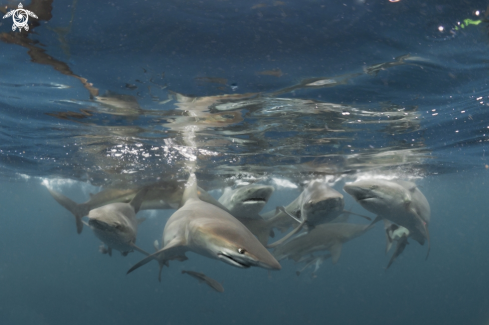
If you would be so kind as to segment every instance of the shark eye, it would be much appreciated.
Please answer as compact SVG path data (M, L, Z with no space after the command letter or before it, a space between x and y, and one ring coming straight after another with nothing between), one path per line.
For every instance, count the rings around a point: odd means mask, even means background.
M122 225L120 223L116 223L114 226L115 228L119 230L122 229Z
M238 247L238 252L239 254L243 254L247 251L245 249L239 248Z

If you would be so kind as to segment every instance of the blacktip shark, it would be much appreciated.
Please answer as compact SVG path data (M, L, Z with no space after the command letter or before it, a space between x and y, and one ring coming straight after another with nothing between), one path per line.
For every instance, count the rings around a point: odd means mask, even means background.
M195 278L201 282L203 282L216 291L220 293L224 292L224 288L223 287L220 283L213 279L205 275L205 274L193 271L186 270L182 270L181 273L183 274L187 274Z
M58 203L69 211L75 216L77 231L80 234L83 228L82 218L88 214L90 210L104 206L108 204L117 202L128 203L135 197L137 193L143 189L148 189L144 197L140 210L157 209L179 209L184 189L184 183L175 181L165 181L141 187L129 188L115 188L105 189L98 193L91 195L90 199L83 203L77 203L65 196L49 188L47 189L53 197ZM198 187L197 192L201 200L224 208L221 204L203 189Z
M261 185L257 184L251 184L234 189L226 188L218 201L228 209L233 216L239 219L243 218L254 219L262 219L259 213L267 203L274 190L272 186Z
M178 260L183 261L187 259L186 252L191 251L210 258L220 260L235 267L244 268L255 266L275 270L281 269L280 264L272 255L245 226L229 213L214 205L203 201L197 195L197 181L195 175L191 173L182 200L182 206L168 220L163 231L162 242L163 248L134 265L127 273L129 273L155 259L160 265L159 278L160 282L162 266L167 265L170 260Z
M344 190L348 193L367 210L377 215L372 224L382 219L386 219L394 223L407 229L410 237L424 245L425 240L428 240L428 247L427 258L430 250L430 243L429 232L427 227L430 221L430 207L426 198L417 187L414 183L400 180L393 180L371 179L369 180L363 180L344 185ZM397 248L401 251L396 253L394 258L399 255L405 247L406 243L400 242L405 246Z
M314 266L314 269L311 275L312 279L317 277L316 273L324 261L331 257L331 254L325 254L323 255L315 256L313 255L305 257L303 257L298 261L296 262L300 263L304 262L306 263L300 270L296 271L296 275L298 276L305 270L310 267Z
M136 215L139 210L145 195L148 189L143 189L132 199L130 203L113 203L91 210L88 215L88 224L96 236L108 247L107 252L111 255L112 249L119 250L124 257L130 252L136 250L148 256L149 254L135 245L138 225L142 219L137 220Z
M276 242L267 246L270 248L278 246L300 231L304 226L308 229L313 229L315 226L332 221L342 214L344 209L344 202L343 195L325 183L320 181L311 181L306 187L296 200L295 200L285 208L281 207L277 207L277 213L274 219L288 217L289 222L295 219L299 224L294 230ZM292 214L291 214L287 208L292 208Z
M409 230L401 226L396 225L385 219L384 218L384 223L386 234L387 243L386 248L386 255L391 248L394 241L396 241L396 248L386 268L387 270L391 266L394 261L404 250L407 244L409 244L408 239L410 234Z
M279 207L275 210L253 218L238 218L260 241L263 245L267 245L269 237L274 237L273 229L277 228L283 233L292 226L299 225L295 230L279 241L268 246L273 247L282 243L300 230L304 226L311 228L322 222L330 222L338 216L338 211L342 210L344 206L343 195L333 189L325 184L316 181L309 184L298 197L285 207ZM226 205L227 210L234 210L236 205L227 200ZM353 213L346 211L342 211L348 215ZM236 196L245 199L246 195ZM254 196L252 191L249 196ZM305 218L301 218L304 214ZM301 224L302 220L305 223Z
M274 250L273 254L279 261L286 258L291 259L297 262L306 256L318 251L329 251L331 255L332 263L336 264L341 254L342 245L346 242L362 235L373 227L373 225L368 225L344 223L325 223L317 226L307 233L302 233L285 243L279 246Z

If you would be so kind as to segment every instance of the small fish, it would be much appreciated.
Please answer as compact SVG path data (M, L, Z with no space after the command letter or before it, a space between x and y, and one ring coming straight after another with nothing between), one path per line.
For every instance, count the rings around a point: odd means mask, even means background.
M281 70L279 69L275 69L271 70L267 70L258 72L255 73L259 75L264 75L277 77L281 77L283 74Z
M216 291L221 293L225 291L222 285L218 282L202 273L192 271L182 270L181 273L183 274L187 274L199 280L199 282L204 282L209 286Z

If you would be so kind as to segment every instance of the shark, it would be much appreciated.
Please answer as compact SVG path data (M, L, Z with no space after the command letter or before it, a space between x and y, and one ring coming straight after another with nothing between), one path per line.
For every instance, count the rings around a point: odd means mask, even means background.
M186 270L182 270L181 273L183 274L187 274L195 278L201 282L203 282L216 291L220 293L224 292L224 288L223 287L220 283L213 279L205 275L205 274L193 271Z
M149 254L135 245L138 225L143 219L136 219L136 215L139 210L147 190L146 188L137 193L130 203L111 203L101 207L91 210L88 215L88 224L96 236L108 247L107 251L111 257L112 249L119 250L123 256L127 256L128 253L136 250L148 256Z
M423 245L427 239L428 247L427 258L430 251L430 241L429 232L427 227L430 221L431 215L430 206L425 196L414 183L406 181L398 180L368 179L346 184L343 189L349 194L367 210L377 215L372 224L384 219L404 228L408 231L404 238L410 237ZM398 256L407 244L402 238L395 253L394 258ZM387 231L388 239L389 241L389 234ZM386 228L390 228L389 224Z
M271 248L275 247L283 243L297 233L304 227L309 230L321 224L331 222L344 212L344 202L343 195L325 183L320 181L312 181L305 188L296 200L295 200L286 207L277 207L276 214L273 219L278 221L272 223L284 227L289 227L291 220L299 223L299 225L287 235L276 242L267 246Z
M243 218L252 219L262 219L259 213L267 203L274 190L272 186L261 185L257 184L251 184L234 189L226 188L218 201L227 208L230 213L235 217L239 219Z
M173 181L165 181L141 187L125 188L113 188L105 189L98 193L91 195L89 200L83 203L77 203L60 193L48 188L49 192L56 201L75 216L76 226L78 235L82 232L83 228L82 218L88 215L89 211L115 202L127 203L131 201L140 190L147 189L146 193L140 207L140 210L157 209L179 209L184 190L184 183ZM197 192L200 199L225 209L221 204L202 188L198 187Z
M219 201L223 203L229 212L239 219L260 241L263 245L267 245L269 237L275 237L273 229L277 228L283 233L292 226L298 225L294 232L288 235L288 237L278 242L271 244L276 246L283 242L302 229L302 227L311 228L322 222L330 222L336 219L339 214L338 212L343 209L344 205L343 197L340 193L323 183L315 181L311 183L298 197L285 207L278 207L275 211L270 211L262 215L258 213L261 209L258 203L252 205L257 210L255 215L248 209L249 214L239 214L240 206L245 205L248 198L259 196L263 191L262 186L258 185L250 186L246 187L246 191L240 192L235 191L231 192L233 198L232 200L220 198ZM355 214L348 211L342 211L345 215ZM302 219L302 215L307 216ZM300 224L304 221L303 225Z
M409 230L401 226L396 225L385 219L384 220L384 226L386 233L387 244L386 247L386 255L391 248L394 241L396 242L396 247L394 252L386 268L387 270L391 266L394 261L404 250L407 244L409 244L408 239L410 234Z
M204 256L221 261L239 268L260 267L271 270L281 270L280 264L272 255L240 221L224 210L214 205L201 200L197 193L197 180L193 172L189 177L182 200L182 205L168 220L163 230L162 243L163 247L139 262L129 269L128 274L153 260L157 260L160 266L158 278L161 282L161 272L164 265L168 266L171 260L187 261L186 253L191 251Z
M297 262L304 257L319 251L329 251L333 264L337 263L340 257L343 244L362 235L375 225L369 225L345 223L326 223L314 227L311 231L302 233L285 243L279 246L273 251L273 254L279 262L286 258L291 259Z
M322 255L316 256L313 255L301 258L298 262L299 263L305 262L306 263L300 270L296 271L296 275L298 276L305 270L310 267L314 266L314 269L311 276L312 278L316 278L317 277L316 273L324 261L331 257L330 253Z

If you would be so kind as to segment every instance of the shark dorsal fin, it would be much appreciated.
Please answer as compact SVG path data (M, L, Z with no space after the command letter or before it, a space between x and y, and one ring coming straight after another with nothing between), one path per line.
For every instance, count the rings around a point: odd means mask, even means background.
M341 242L337 241L331 246L329 250L331 254L332 258L332 263L335 264L337 263L341 254L341 250L342 246Z
M133 207L136 214L140 209L141 205L144 200L146 194L148 190L148 188L143 188L145 189L140 190L132 200L131 199L130 205Z
M190 199L194 199L199 200L199 197L197 191L197 181L196 177L194 173L191 173L185 186L185 190L183 194L182 200L180 206L182 206Z

